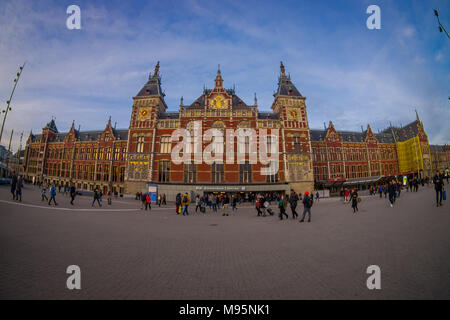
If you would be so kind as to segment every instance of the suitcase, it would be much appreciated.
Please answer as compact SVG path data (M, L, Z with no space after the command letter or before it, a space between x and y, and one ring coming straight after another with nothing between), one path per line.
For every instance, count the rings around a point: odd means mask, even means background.
M446 190L443 190L443 200L446 200Z
M201 206L200 209L201 212L204 213L205 213L206 209L205 211L205 206Z

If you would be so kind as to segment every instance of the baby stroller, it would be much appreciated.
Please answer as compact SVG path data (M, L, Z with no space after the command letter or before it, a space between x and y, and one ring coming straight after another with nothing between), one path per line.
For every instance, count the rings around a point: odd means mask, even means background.
M272 216L274 215L274 213L272 209L270 207L270 203L267 201L265 201L263 205L264 205L264 207L268 213Z

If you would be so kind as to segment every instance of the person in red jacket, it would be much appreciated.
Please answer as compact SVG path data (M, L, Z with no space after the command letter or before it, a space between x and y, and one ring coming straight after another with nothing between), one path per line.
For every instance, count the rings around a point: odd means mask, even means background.
M151 210L151 199L150 194L147 193L146 198L145 206L145 210L147 210L147 209Z

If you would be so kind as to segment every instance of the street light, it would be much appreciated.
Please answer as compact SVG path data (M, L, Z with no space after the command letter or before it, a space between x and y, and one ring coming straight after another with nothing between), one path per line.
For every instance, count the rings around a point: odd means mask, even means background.
M16 73L16 77L18 77L14 79L14 86L10 95L9 100L6 101L7 105L5 109L6 110L2 110L2 114L3 112L4 114L3 120L0 132L0 144L1 142L2 136L5 123L8 112L12 110L10 106L11 101L15 90L19 79L20 79L20 76L26 63L25 61L24 64L21 66L19 68L20 71Z
M438 21L439 27L439 31L442 33L444 31L449 39L450 39L450 35L449 34L441 23L439 18L439 14L437 10L436 9L432 9L434 10L434 13Z

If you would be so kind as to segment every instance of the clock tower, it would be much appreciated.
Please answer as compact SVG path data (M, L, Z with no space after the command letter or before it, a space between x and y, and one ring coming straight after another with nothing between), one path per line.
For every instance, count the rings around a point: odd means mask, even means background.
M277 91L274 95L274 101L271 108L279 115L281 128L280 137L282 141L282 147L285 179L289 184L291 188L300 193L307 191L312 192L314 186L312 160L311 157L311 151L310 133L306 109L305 98L291 81L290 75L286 75L285 68L281 61L280 68L280 73Z
M153 169L153 149L155 145L156 127L157 120L162 113L164 113L167 107L164 98L165 94L161 91L161 79L159 73L159 61L155 67L153 75L150 73L148 81L133 99L133 103L129 129L127 150L128 154L127 163L127 168L125 174L126 189L130 192L139 192L147 188L147 183L151 181Z
M227 110L231 109L232 103L232 96L228 94L226 90L223 87L223 80L221 75L220 66L219 66L215 80L215 88L211 91L207 97L207 106L209 109L220 110Z

